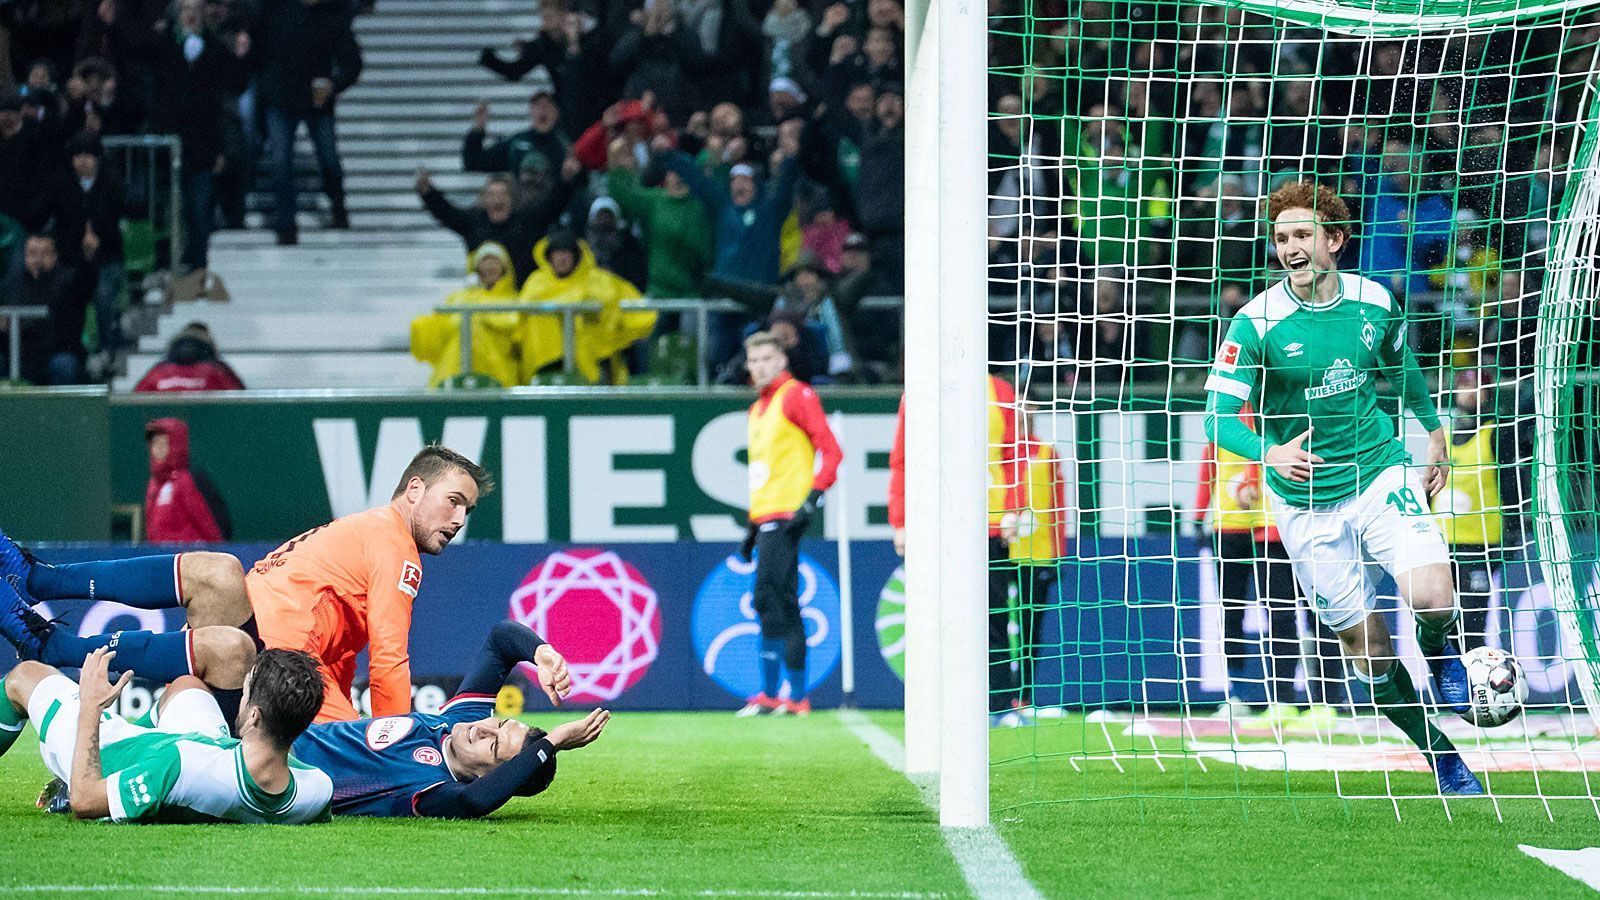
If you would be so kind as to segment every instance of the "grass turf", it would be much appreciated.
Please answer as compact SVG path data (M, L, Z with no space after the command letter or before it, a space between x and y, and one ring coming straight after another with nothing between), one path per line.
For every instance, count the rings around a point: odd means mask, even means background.
M788 892L966 894L964 883L929 812L909 783L882 766L830 713L803 720L737 721L724 714L621 714L593 747L565 756L554 788L541 798L515 801L487 822L345 819L309 828L222 826L119 827L44 816L33 808L32 799L46 777L29 733L0 763L0 894L20 896L15 887L49 885L114 886L125 896L145 896L154 885L261 889L476 889L533 894L544 892L762 895ZM1580 896L1583 885L1516 851L1516 843L1573 849L1594 842L1594 810L1586 804L1559 804L1552 824L1537 803L1502 803L1503 823L1485 801L1455 802L1450 823L1438 801L1409 801L1398 823L1389 803L1330 798L1331 778L1212 765L1209 775L1179 764L1160 774L1149 762L1131 762L1123 774L1103 762L1076 772L1067 759L1080 750L1104 749L1078 718L994 735L993 794L997 826L1030 877L1046 896L1460 896ZM898 713L872 713L872 719L896 736L903 721ZM1381 774L1347 775L1362 790L1382 790ZM1401 791L1426 789L1427 775L1397 775ZM1070 797L1123 797L1089 802L1046 802Z

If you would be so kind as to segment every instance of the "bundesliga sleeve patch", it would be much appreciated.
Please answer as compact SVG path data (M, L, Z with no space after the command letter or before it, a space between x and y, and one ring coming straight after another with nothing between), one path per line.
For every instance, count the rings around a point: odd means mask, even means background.
M399 589L414 599L417 597L422 578L422 574L419 566L408 560L403 562L402 572L398 584Z
M1222 345L1217 358L1215 368L1219 372L1232 374L1236 372L1238 360L1242 345L1232 341L1226 341Z

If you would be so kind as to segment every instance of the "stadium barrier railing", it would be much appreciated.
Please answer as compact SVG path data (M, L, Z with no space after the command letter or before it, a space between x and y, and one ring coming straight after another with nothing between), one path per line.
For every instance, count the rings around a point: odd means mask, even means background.
M49 311L47 306L0 306L0 317L4 317L7 322L8 348L8 379L14 382L19 381L21 376L21 329L23 319L43 319L48 317Z
M132 215L125 217L129 227L124 234L130 270L151 273L173 269L176 262L182 258L186 240L182 212L182 156L180 140L175 134L109 135L101 140L106 156L106 165L119 173Z

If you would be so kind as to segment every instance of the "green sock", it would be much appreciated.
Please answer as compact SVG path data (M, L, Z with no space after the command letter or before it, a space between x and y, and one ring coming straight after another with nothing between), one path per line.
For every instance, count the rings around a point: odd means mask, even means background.
M17 713L12 704L5 696L5 679L0 677L0 756L4 754L14 743L22 733L25 722L25 717Z
M1386 718L1398 727L1423 751L1432 767L1436 754L1455 752L1455 746L1429 719L1420 702L1408 672L1398 661L1392 661L1389 672L1372 680L1369 684L1374 701Z
M1415 615L1416 631L1419 647L1426 657L1436 657L1443 653L1447 642L1459 619L1459 610L1452 610L1451 615L1447 618L1419 614Z

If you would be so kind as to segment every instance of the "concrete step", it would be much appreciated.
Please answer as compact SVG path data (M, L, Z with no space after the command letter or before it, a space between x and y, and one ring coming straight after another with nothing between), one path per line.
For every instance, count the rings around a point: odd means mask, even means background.
M370 69L390 69L403 68L415 70L420 67L440 68L447 67L460 67L472 70L480 77L494 78L492 74L477 65L477 48L436 50L423 47L404 48L384 48L363 51L364 72Z
M475 82L419 85L411 84L377 84L359 83L342 96L340 102L341 112L347 104L358 102L392 103L421 102L437 102L454 104L458 109L464 109L466 117L479 100L488 100L495 105L510 104L511 111L520 115L525 109L535 84L531 81L516 82L480 80Z
M382 0L377 13L370 18L376 19L392 16L425 17L430 18L447 17L461 13L465 8L476 15L502 15L510 17L521 17L529 15L530 5L526 0L478 0L469 4L460 0ZM367 17L357 17L358 24Z
M443 28L433 25L426 32L408 31L362 30L358 39L364 54L384 50L412 50L451 51L467 54L474 63L480 50L485 47L509 48L513 39L531 34L537 27L536 22L532 27L500 28ZM502 51L509 59L509 49Z
M461 32L483 33L491 37L490 43L501 43L509 45L513 38L530 36L539 29L539 15L507 15L458 10L448 15L433 15L389 14L385 11L376 15L357 17L354 29L364 45L367 38L375 35L400 33L409 35L415 40L426 40L437 34Z
M462 65L445 67L424 67L363 69L359 85L437 86L442 85L510 83L478 66L475 54ZM531 84L533 79L531 74L520 83Z
M370 171L347 172L346 191L351 197L359 193L412 193L414 188L414 172L379 173ZM433 172L432 179L435 186L451 197L456 192L476 193L483 185L485 176L479 173L467 173L442 169Z
M338 137L342 148L347 140L366 139L391 141L424 138L453 138L460 142L470 123L469 118L458 115L438 119L397 122L394 114L388 114L373 118L347 118L341 109L339 116ZM524 126L526 120L506 116L490 123L490 133L508 134Z
M402 117L407 124L419 120L446 120L457 122L463 132L470 123L478 98L470 95L436 99L406 95L391 94L386 96L348 96L340 100L337 106L338 124L365 118L382 118L390 123ZM516 130L518 126L526 128L527 90L517 93L518 103L509 99L491 105L490 130Z

